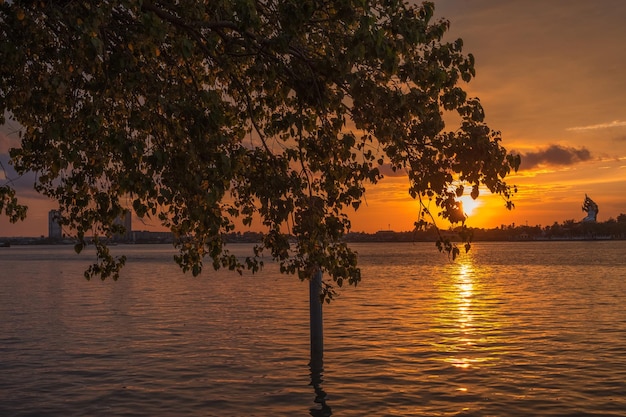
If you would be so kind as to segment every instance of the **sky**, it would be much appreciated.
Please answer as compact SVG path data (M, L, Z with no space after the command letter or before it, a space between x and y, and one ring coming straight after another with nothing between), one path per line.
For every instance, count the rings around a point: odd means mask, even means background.
M435 0L436 17L451 21L447 40L464 39L464 53L472 53L476 60L476 78L465 87L471 97L479 97L486 113L486 121L491 128L502 132L504 148L522 155L522 164L517 174L506 178L507 182L518 186L514 211L505 210L503 199L483 193L467 221L468 226L491 228L506 225L549 225L567 220L579 221L586 216L581 207L587 193L599 206L598 221L605 221L626 212L626 47L626 0ZM374 214L358 213L353 218L353 230L387 229L410 230L418 205L405 195L403 178L389 178L381 183L381 189L370 193L367 208Z
M491 228L506 225L550 225L572 219L579 222L585 215L581 208L586 193L599 205L598 221L605 221L626 212L626 47L626 0L435 0L436 17L449 19L451 28L445 40L464 39L464 53L472 53L476 60L476 78L465 87L471 97L479 97L486 113L486 121L492 129L501 131L505 149L522 155L522 164L518 173L507 178L507 182L519 188L514 198L515 210L507 211L500 197L482 193L467 221L468 226ZM364 203L356 213L349 213L353 231L373 232L386 229L401 231L411 230L418 214L418 204L408 196L406 177L389 176L367 191ZM34 179L28 176L18 180L22 201L30 206L28 220L11 226L4 217L0 217L0 236L47 236L47 211L55 207L54 203L28 190ZM2 126L0 130L0 162L6 166L8 146L14 142L14 126ZM153 229L150 225L142 225L134 221L134 230Z

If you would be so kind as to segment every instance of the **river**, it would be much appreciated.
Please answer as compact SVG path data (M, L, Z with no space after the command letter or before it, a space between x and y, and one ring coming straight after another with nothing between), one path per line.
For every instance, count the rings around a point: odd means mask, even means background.
M316 415L355 416L626 416L626 242L548 242L474 243L472 250L452 263L430 243L352 244L359 253L363 279L359 286L341 289L339 298L324 307L324 372L322 385L328 408L321 411L310 383L308 285L291 276L282 276L271 262L257 275L207 271L195 278L182 274L172 260L173 250L170 246L121 245L113 249L129 257L119 281L84 280L82 273L91 260L89 254L75 255L71 246L18 246L0 249L0 416L297 416ZM233 252L246 254L251 245L233 245Z

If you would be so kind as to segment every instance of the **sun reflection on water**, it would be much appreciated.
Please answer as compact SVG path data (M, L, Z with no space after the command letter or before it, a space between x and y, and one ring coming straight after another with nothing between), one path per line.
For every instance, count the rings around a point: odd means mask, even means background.
M459 258L454 262L445 267L441 278L438 283L439 289L439 299L435 307L436 314L433 329L437 336L435 347L439 354L438 359L456 368L462 369L477 368L494 362L499 357L491 348L498 337L497 331L500 326L495 309L493 289L484 282L489 278L488 272L475 265L471 253Z
M473 286L472 275L474 271L472 265L468 263L459 265L458 279L456 283L458 296L459 326L462 329L468 328L471 329L473 318L471 306L472 307Z

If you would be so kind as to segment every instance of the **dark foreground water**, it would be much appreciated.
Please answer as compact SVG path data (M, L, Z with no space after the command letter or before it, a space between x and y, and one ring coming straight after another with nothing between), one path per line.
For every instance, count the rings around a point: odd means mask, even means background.
M626 416L626 242L532 242L475 244L470 254L451 264L430 244L354 244L360 255L364 282L357 288L345 289L336 301L325 307L325 369L323 386L333 416ZM71 247L13 247L0 249L0 416L306 416L319 407L309 377L308 286L291 276L280 276L271 264L257 276L210 272L198 278L182 275L171 260L172 248L165 246L119 246L115 250L128 253L129 261L120 281L85 281L81 275L90 259L73 254ZM234 246L236 252L245 253L249 246Z

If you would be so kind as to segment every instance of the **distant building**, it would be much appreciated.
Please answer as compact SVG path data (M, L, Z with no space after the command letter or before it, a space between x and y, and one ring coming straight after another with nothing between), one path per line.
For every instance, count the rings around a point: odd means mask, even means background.
M378 241L393 241L395 238L395 232L392 230L380 230L375 233L375 239Z
M172 243L174 240L174 236L171 231L163 232L141 231L132 231L132 242L137 243Z
M133 240L132 225L132 212L129 210L122 216L117 217L114 222L114 224L121 225L125 228L125 232L122 234L117 234L113 239L121 241L129 242Z
M54 240L61 240L63 237L62 229L60 223L60 214L58 210L50 210L48 213L48 238Z

